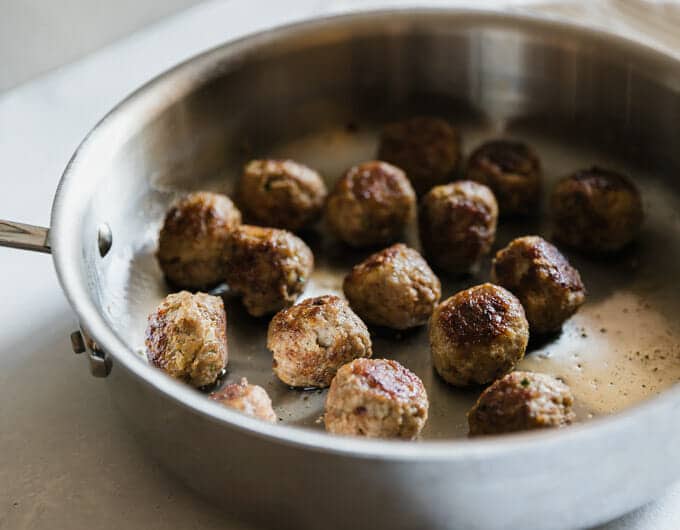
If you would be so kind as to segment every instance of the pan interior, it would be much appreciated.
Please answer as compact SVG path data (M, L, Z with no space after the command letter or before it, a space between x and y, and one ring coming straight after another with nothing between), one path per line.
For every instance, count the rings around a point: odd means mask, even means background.
M347 167L375 157L380 128L387 121L417 114L433 114L447 118L462 130L466 154L486 139L505 137L524 140L540 154L546 178L544 200L557 179L577 169L597 164L630 174L641 190L647 217L642 234L634 245L615 257L596 259L564 251L580 271L589 293L587 302L556 337L538 344L533 340L520 368L552 374L565 380L574 390L579 422L620 411L663 391L680 379L680 327L675 316L680 305L676 268L680 258L680 198L674 178L678 171L679 135L669 134L680 121L678 90L655 78L655 68L646 68L645 56L625 55L613 45L606 51L584 37L519 26L509 29L482 21L464 26L433 20L426 23L368 25L354 30L317 30L282 42L266 43L234 60L227 52L213 52L214 63L183 97L170 99L160 112L140 117L137 126L121 145L111 145L112 156L93 200L87 225L110 224L115 241L105 259L93 253L94 245L85 245L86 262L92 264L92 292L110 324L144 363L145 318L168 292L154 256L159 225L169 203L187 190L208 189L231 193L244 162L253 157L293 158L321 171L330 187ZM229 365L223 383L245 377L268 390L281 422L320 430L325 391L290 390L274 377L265 341L268 319L249 318L240 302L224 294L228 317ZM371 329L375 357L395 358L423 378L431 402L430 417L422 438L443 440L467 435L465 413L480 393L447 387L432 370L426 327L405 333ZM343 276L372 251L353 251L335 242L322 224L301 235L314 251L317 266L304 297L330 293L340 294ZM521 234L550 235L545 204L541 215L527 220L501 220L494 251ZM441 275L444 299L460 289L488 280L490 261L486 258L473 276L455 279ZM403 240L419 249L413 226Z

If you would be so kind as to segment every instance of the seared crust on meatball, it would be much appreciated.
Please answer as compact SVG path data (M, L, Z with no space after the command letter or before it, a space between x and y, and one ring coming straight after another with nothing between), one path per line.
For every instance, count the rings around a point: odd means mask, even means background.
M270 323L267 338L267 346L273 354L273 370L280 380L293 387L312 387L323 388L328 386L340 366L358 357L370 357L372 353L371 339L368 330L363 322L351 309L345 300L333 295L328 295L305 300L276 314Z
M411 185L402 170L384 162L370 161L351 168L337 182L334 189L328 198L326 214L330 228L340 239L349 245L357 247L388 244L400 237L408 223L415 217L415 194Z
M239 383L232 383L228 384L220 390L211 394L210 398L224 405L224 406L238 410L248 415L273 423L277 422L277 417L273 409L271 400L266 391L261 386L249 384L246 378L242 378Z
M356 265L344 279L343 290L351 306L364 321L371 324L390 327L396 329L405 329L425 324L441 296L441 285L439 280L419 253L403 244L399 243L372 255L360 264Z
M469 432L471 436L498 434L535 429L561 427L571 424L576 419L572 409L573 397L569 387L557 379L545 374L517 371L509 374L498 380L484 391L477 402L468 413Z
M248 222L260 225L286 229L294 231L304 228L315 221L320 217L327 193L326 186L317 172L306 166L290 160L253 160L246 165L240 180L238 190L239 203Z
M506 289L489 283L485 283L457 293L440 304L435 309L430 322L429 337L434 367L441 377L450 384L461 387L486 384L510 372L524 356L529 336L529 328L524 311L518 299Z
M488 253L495 239L498 214L498 206L493 194L487 186L471 181L460 181L449 184L435 187L422 198L420 206L419 224L421 241L428 261L444 271L454 274L468 272L480 257Z
M419 197L428 192L432 187L446 183L453 179L461 161L460 134L446 121L439 118L422 116L389 124L383 129L378 152L378 158L391 163L403 169L406 173Z
M421 380L414 374L396 361L381 359L358 359L342 366L332 382L326 400L324 419L326 430L334 434L353 435L381 438L391 438L414 439L421 431L427 421L429 404L426 392Z
M314 259L311 250L301 239L288 231L247 225L242 225L231 234L226 243L223 256L226 281L233 291L242 295L244 304L248 312L255 317L269 314L291 305L303 291L313 269Z
M635 238L641 227L644 215L639 191L629 179L618 173L597 167L576 172L576 173L561 180L555 188L551 200L554 236L561 243L586 252L600 253L613 252L621 249Z
M469 158L466 174L467 178L486 185L492 190L496 197L501 215L526 214L534 212L539 207L542 178L541 166L539 158L529 146L521 142L505 140L493 140L483 144L475 150Z
M147 357L151 364L161 369L174 378L185 380L197 388L214 383L224 369L227 363L226 315L221 298L202 293L191 294L185 290L167 296L153 313L149 315L145 342L147 350Z
M227 237L241 222L241 214L228 197L220 194L208 192L196 192L185 196L171 206L166 215L159 237L158 260L167 280L176 287L191 289L207 289L223 281L224 277L221 259L222 249Z
M572 316L585 301L586 292L579 273L559 251L556 247L537 236L525 236L511 241L509 245L497 252L493 262L491 274L492 281L508 289L519 298L525 310L532 333L546 333L558 331L566 319Z

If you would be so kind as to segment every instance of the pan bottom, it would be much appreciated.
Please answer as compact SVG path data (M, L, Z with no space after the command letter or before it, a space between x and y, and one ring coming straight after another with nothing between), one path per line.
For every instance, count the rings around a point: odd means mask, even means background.
M586 304L565 325L560 335L539 341L532 339L527 355L518 368L551 374L566 381L574 392L578 422L621 411L663 391L680 379L680 329L674 317L680 306L679 287L672 281L679 261L680 200L663 175L648 174L612 156L541 129L497 123L472 124L461 126L467 152L485 140L501 136L521 139L534 147L542 160L546 180L544 199L557 179L577 169L597 164L631 175L641 190L647 217L641 235L632 246L613 258L595 259L561 249L581 273L589 294ZM168 292L154 256L157 233L165 208L179 194L188 190L158 185L131 206L130 245L112 257L105 272L105 284L102 291L108 320L129 345L143 355L143 338L147 315ZM268 319L256 319L247 315L238 301L225 295L228 318L229 364L224 381L236 381L245 376L250 382L264 386L272 398L276 412L282 422L321 430L325 391L306 391L287 389L271 372L271 356L265 346ZM479 390L459 390L445 384L432 369L426 327L409 332L372 329L375 357L396 359L421 377L430 396L430 418L421 438L443 439L467 436L466 412L479 395ZM375 157L378 128L359 123L349 127L341 126L287 142L259 155L295 159L319 170L331 185L349 165ZM322 225L317 229L301 235L314 251L317 265L304 297L342 292L342 280L349 268L372 252L351 250L332 240ZM542 216L524 220L501 220L493 253L515 237L528 234L550 235L545 202ZM489 280L490 258L485 259L476 273L458 280L441 276L443 299L466 287ZM241 167L237 163L217 178L195 184L192 189L212 189L229 193ZM415 227L411 228L404 241L418 249Z

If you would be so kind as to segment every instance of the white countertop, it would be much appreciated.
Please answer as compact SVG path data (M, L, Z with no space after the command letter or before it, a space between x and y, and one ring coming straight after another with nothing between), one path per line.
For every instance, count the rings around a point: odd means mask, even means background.
M0 529L172 528L193 529L241 528L176 481L140 450L112 408L102 381L90 376L85 360L71 353L68 334L78 326L56 281L49 256L0 248L0 290L3 302L0 307L0 428ZM343 11L357 6L411 4L416 2L353 0L292 0L288 1L228 0L206 3L164 21L73 64L0 95L0 159L4 192L0 194L0 217L47 226L52 197L61 172L81 139L105 112L134 88L177 62L231 38L278 24L324 13ZM658 501L606 527L610 530L637 529L680 529L680 483ZM475 6L534 4L533 8L563 16L582 16L584 11L606 24L635 33L649 31L649 23L633 15L628 21L609 16L607 10L623 6L623 1L585 3L585 7L554 6L549 2L504 2L479 0ZM657 39L655 44L680 51L672 35ZM631 10L643 2L627 1L622 11ZM466 3L429 1L428 5L461 4Z

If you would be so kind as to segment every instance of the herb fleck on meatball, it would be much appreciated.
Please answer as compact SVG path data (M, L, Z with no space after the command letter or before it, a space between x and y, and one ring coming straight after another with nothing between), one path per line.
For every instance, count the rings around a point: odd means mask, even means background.
M586 291L578 272L559 251L556 247L537 236L525 236L511 241L509 245L499 251L494 258L491 273L492 281L508 289L518 297L524 307L532 332L543 333L558 331L566 320L573 315L585 301Z
M227 365L226 313L221 298L202 293L194 294L184 291L167 296L153 313L149 315L146 336L147 357L151 364L161 369L174 378L185 380L197 388L214 383Z
M261 387L257 385L249 384L246 378L242 378L239 383L232 383L228 384L220 390L211 394L210 397L224 406L238 410L248 415L273 423L277 422L277 417L273 409L271 399L265 390Z
M421 116L386 125L382 133L377 157L393 164L405 171L418 195L423 195L435 186L451 182L461 163L461 143L459 133L445 120L434 117Z
M568 386L551 376L544 374L517 371L508 374L487 388L473 407L468 413L469 432L471 436L499 434L536 429L562 427L570 424L576 419L572 410L573 396Z
M390 438L413 439L419 434L427 421L429 404L426 392L421 380L413 373L395 361L382 359L365 359L361 358L344 365L338 372L331 384L326 401L324 418L326 430L334 434L362 436L377 438Z
M458 274L468 272L482 256L488 253L495 239L498 214L498 207L493 194L487 186L471 181L459 181L454 183L435 187L422 198L420 206L419 224L421 241L428 261L435 266L449 273Z
M343 290L351 306L364 321L370 324L390 327L396 329L406 329L425 324L431 314L441 295L441 286L439 280L419 253L403 244L398 243L372 255L364 261L354 267L344 280Z
M228 236L241 222L241 214L228 197L220 194L208 192L195 192L182 198L171 206L166 215L159 237L158 260L167 280L175 286L188 289L207 289L221 283L225 278L221 259L223 247Z
M594 167L588 170L582 170L561 180L556 187L551 198L551 208L555 239L564 244L586 252L599 253L615 252L623 248L635 238L641 227L644 217L641 197L637 187L626 177L610 170Z
M299 163L289 160L253 160L246 165L240 180L238 190L238 199L247 221L254 224L296 231L309 226L320 217L327 193L325 184L317 172Z
M243 296L243 303L250 314L254 316L262 316L292 305L304 289L313 269L314 259L311 250L301 239L288 231L247 225L242 225L231 234L226 243L223 256L226 280L231 290Z
M402 170L385 162L371 161L350 168L336 184L328 199L326 213L329 226L339 239L354 247L362 247L388 244L399 238L403 233L406 227L415 217L415 194L411 185Z
M470 157L467 165L466 178L487 185L493 192L497 200L501 215L526 214L532 213L539 208L542 180L541 164L537 155L529 146L521 142L505 140L493 140L483 144L474 151Z
M267 346L273 354L273 371L284 383L294 387L312 387L323 388L328 386L340 366L359 357L370 357L372 353L371 339L368 330L363 322L351 309L345 300L333 295L328 295L305 300L276 314L270 323L267 338Z
M439 375L450 384L461 387L487 384L511 371L524 356L529 336L529 327L522 305L512 293L497 285L486 283L457 293L437 306L431 318L429 335L433 364Z

